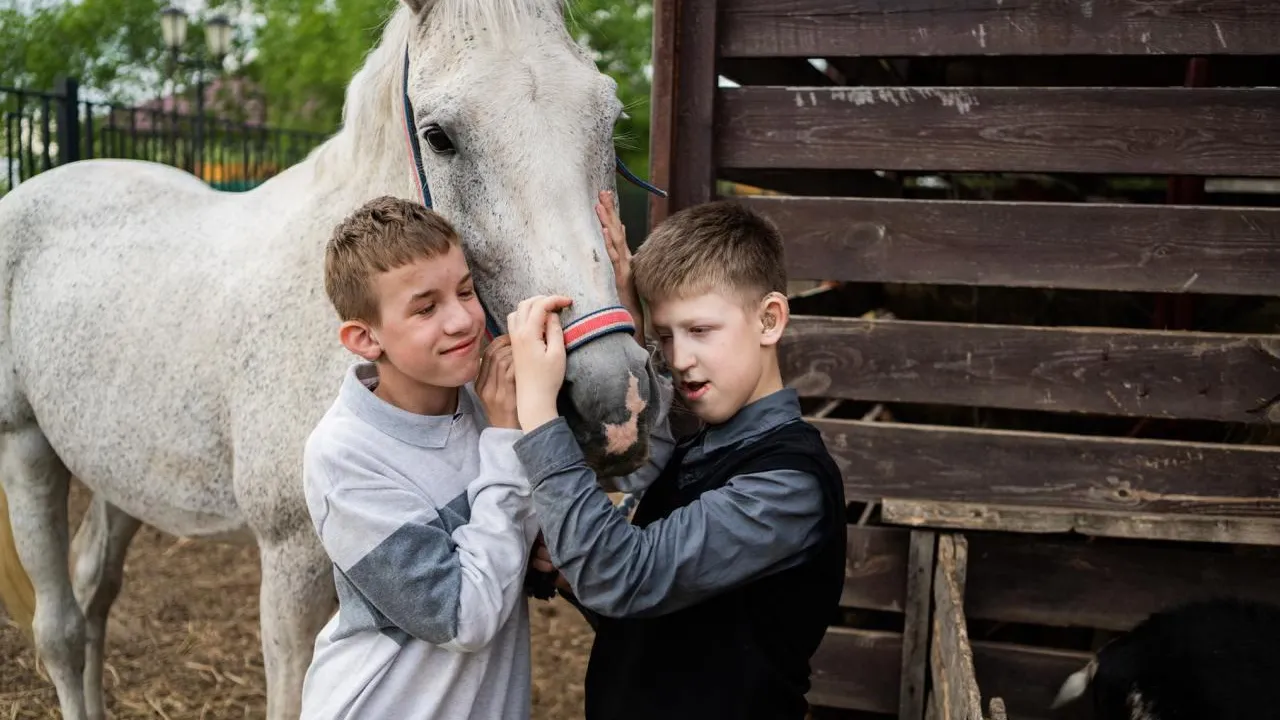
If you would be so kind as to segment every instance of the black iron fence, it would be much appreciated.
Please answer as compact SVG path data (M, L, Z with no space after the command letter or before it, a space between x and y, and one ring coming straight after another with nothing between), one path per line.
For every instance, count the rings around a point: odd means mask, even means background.
M181 113L148 106L129 107L83 100L77 82L68 79L49 92L0 87L0 196L35 175L60 164L88 158L119 158L155 161L187 170L220 190L248 190L300 160L328 136L321 133L273 128L264 125Z

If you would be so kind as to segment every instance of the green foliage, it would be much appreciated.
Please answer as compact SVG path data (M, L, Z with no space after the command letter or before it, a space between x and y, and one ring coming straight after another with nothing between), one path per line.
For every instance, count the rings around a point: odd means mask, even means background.
M617 81L620 100L624 103L628 117L620 122L615 136L619 154L632 170L641 177L648 177L649 114L650 80L646 72L651 56L652 2L623 2L619 0L576 0L567 11L568 28L579 43L593 50L598 67Z
M277 126L325 132L333 131L340 123L346 86L380 36L384 23L396 7L398 0L258 0L257 7L266 20L256 39L257 55L249 68L268 100L268 121Z
M157 14L163 6L161 0L81 0L74 3L41 3L24 13L14 7L0 10L0 84L43 90L52 88L60 76L77 77L83 87L97 89L106 99L123 100L136 93L139 88L155 84L151 77L162 64L163 51Z

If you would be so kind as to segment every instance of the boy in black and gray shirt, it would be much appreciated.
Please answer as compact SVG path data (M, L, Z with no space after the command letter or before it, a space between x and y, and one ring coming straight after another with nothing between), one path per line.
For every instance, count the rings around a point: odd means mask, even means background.
M612 508L555 405L566 361L556 312L570 302L559 296L529 298L508 318L516 376L518 420L525 435L514 448L529 476L549 558L598 627L586 679L586 719L803 718L812 657L836 611L844 578L845 522L842 477L816 429L802 419L796 392L783 388L776 350L789 318L782 241L772 223L736 204L721 201L684 210L657 227L634 260L635 286L649 304L652 322L678 390L705 427L679 443L665 469L644 494L631 524ZM604 224L620 232L615 216Z

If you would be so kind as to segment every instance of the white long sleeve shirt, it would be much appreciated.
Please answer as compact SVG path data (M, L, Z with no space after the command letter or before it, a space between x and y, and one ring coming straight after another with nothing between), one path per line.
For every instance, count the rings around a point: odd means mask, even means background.
M529 609L522 588L531 546L537 532L526 473L512 450L520 430L491 428L470 385L461 389L456 413L446 416L422 416L399 409L372 394L377 374L372 364L360 363L349 370L336 400L307 440L304 463L304 484L309 511L324 547L333 561L340 608L316 638L314 657L304 683L302 720L354 720L364 718L407 720L526 720L530 713Z

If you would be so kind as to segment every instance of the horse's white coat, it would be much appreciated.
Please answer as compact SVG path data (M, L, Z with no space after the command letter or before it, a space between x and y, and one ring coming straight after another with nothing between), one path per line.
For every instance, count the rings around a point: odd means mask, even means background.
M348 89L343 130L307 159L249 193L221 194L174 168L130 161L96 160L53 169L25 183L0 203L0 481L9 497L14 539L36 592L35 639L68 720L104 717L101 681L104 622L121 580L124 554L139 520L179 536L256 540L262 559L261 616L270 719L294 718L315 632L332 610L331 566L316 542L301 493L300 460L305 438L334 395L351 357L336 341L337 321L323 290L323 247L335 223L366 200L382 193L415 198L400 110L401 69L406 42L411 53L410 90L419 130L436 123L452 137L457 153L438 156L422 143L435 206L460 228L485 303L499 320L528 294L558 292L576 300L566 319L617 302L612 273L592 207L598 190L613 188L612 125L620 109L613 84L566 35L558 0L406 0ZM624 333L599 339L570 355L568 376L569 418L595 464L607 471L626 472L645 457L648 417L657 403L638 402L652 387L644 352ZM76 540L79 556L73 584L66 571L68 472L94 490L94 505Z

